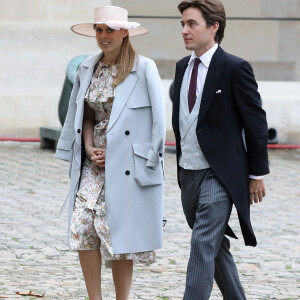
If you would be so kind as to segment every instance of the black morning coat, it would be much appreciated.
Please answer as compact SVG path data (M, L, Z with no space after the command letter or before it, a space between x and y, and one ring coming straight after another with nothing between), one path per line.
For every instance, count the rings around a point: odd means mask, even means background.
M216 176L224 186L229 194L237 210L243 236L246 245L256 246L257 243L250 220L249 185L249 175L264 175L269 173L267 148L268 130L265 111L261 107L261 101L253 71L249 63L242 59L227 53L219 46L213 56L208 71L203 92L196 131L198 141L205 157ZM172 124L176 139L177 169L181 153L179 124L180 90L183 76L189 62L190 56L180 60L177 64L174 85L173 110ZM229 226L226 230L226 235L237 238ZM242 136L243 128L245 133L245 145Z

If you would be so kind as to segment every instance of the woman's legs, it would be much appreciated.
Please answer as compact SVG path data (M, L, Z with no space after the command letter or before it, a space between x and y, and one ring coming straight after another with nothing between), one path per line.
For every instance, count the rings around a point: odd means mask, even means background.
M81 266L85 281L86 286L90 300L102 300L101 291L101 255L99 250L83 250L78 252ZM116 296L116 300L127 300L130 292L131 285L133 273L133 260L112 260L112 269L113 279L115 286Z
M133 261L131 260L112 260L112 271L116 294L116 300L127 300L130 292L131 285L133 273Z
M92 300L102 300L101 291L101 256L99 248L98 250L86 250L78 251L81 266L85 281L86 286L88 293L89 299Z

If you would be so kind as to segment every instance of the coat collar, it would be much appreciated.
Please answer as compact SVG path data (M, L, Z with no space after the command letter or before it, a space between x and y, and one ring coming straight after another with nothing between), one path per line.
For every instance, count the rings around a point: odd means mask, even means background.
M124 81L117 85L115 89L115 96L111 113L107 130L107 132L109 131L117 120L120 115L130 96L138 81L137 69L138 67L138 61L139 57L137 56L136 55L134 64L131 73L126 77Z
M115 91L115 96L114 100L107 130L107 132L109 131L117 120L120 115L130 96L137 83L138 79L138 74L134 71L132 71L126 78L125 80L116 86Z
M210 63L206 79L202 96L200 109L198 117L198 126L203 119L213 99L218 85L223 73L224 69L226 65L226 59L224 51L219 45L213 56ZM176 137L180 139L179 124L180 95L180 91L184 74L190 60L192 56L187 56L178 62L177 65L176 75L174 83L174 91L173 114L173 127Z
M82 65L87 68L94 68L97 63L103 56L103 52L101 52L99 53L91 56L86 59L82 62ZM131 72L135 72L137 70L138 62L138 57L135 57L135 61L132 69Z
M101 52L95 55L93 55L84 60L82 63L83 66L88 68L95 67L95 66L99 60L103 57L103 53Z
M223 72L226 65L226 61L225 54L224 50L220 47L218 47L213 56L208 70L205 82L202 96L200 109L198 119L198 123L199 125L208 110L209 107L214 97L217 90L217 88L222 77Z
M122 83L119 84L116 88L114 101L110 117L107 131L109 131L118 118L128 100L130 95L136 84L138 80L137 72L138 64L138 56L135 59L134 65L131 72ZM81 81L81 85L79 93L77 100L78 105L82 107L84 100L84 96L91 80L94 68L97 63L102 57L104 53L100 53L89 57L82 63L83 67L80 73ZM78 124L82 123L83 113L82 113L75 122L75 129L77 128Z
M103 54L102 52L101 52L97 54L89 57L84 60L81 65L83 66L80 70L79 68L80 88L77 97L76 102L79 103L84 103L84 97L85 95L91 80L94 70L95 65L96 65L101 58L102 58Z
M189 61L191 56L187 56L179 61L177 64L176 69L174 84L173 101L173 109L172 122L174 131L176 138L180 139L179 123L179 119L180 99L180 92L182 84L183 77Z

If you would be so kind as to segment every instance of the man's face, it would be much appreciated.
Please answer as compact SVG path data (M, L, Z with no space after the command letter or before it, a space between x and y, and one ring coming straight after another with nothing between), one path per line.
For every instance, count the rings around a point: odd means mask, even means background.
M207 27L206 21L203 17L201 11L197 8L191 7L183 11L182 16L181 23L183 28L182 33L184 40L186 49L189 50L195 51L197 55L202 54L211 48L215 43L214 38L219 26L217 22L212 27Z

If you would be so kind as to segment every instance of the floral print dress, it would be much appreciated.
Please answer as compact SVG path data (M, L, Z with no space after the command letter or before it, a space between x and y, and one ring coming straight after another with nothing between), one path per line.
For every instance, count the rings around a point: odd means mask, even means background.
M107 267L111 267L111 260L131 259L136 263L148 265L156 261L156 256L155 251L150 251L137 253L119 254L113 254L112 246L109 228L107 220L105 202L105 168L96 167L87 157L83 164L80 185L78 190L71 224L70 245L72 250L91 250L100 249L101 255ZM118 71L115 65L106 65L99 61L95 68L90 84L85 97L85 102L95 111L94 140L94 147L101 148L106 148L106 132L113 104L115 90L112 84L114 78Z

